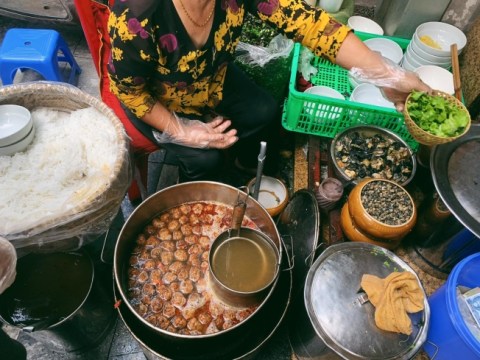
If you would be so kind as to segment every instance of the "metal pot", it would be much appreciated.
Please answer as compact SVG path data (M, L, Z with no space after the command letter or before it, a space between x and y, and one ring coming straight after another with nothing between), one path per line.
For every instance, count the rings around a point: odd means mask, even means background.
M167 359L194 360L227 359L231 360L242 359L253 359L265 344L276 332L286 315L290 303L292 287L292 262L286 255L283 259L277 283L266 303L248 323L234 331L224 333L214 337L195 342L185 339L173 340L167 337L161 336L157 332L146 326L129 310L125 303L121 302L117 309L122 320L127 328L140 345L147 359L152 360ZM114 290L116 299L119 299L119 291L116 285Z
M279 250L271 240L261 232L251 228L241 227L238 233L235 229L222 233L213 243L209 255L210 273L209 271L210 283L213 290L218 297L231 306L242 307L249 307L262 303L276 281L279 271L280 263ZM241 289L226 283L222 273L223 267L217 264L222 261L215 259L222 253L229 252L228 247L235 244L247 243L252 251L239 254L232 249L227 256L237 257L237 262L242 262L243 269L232 269L227 272L234 275L229 277L240 278L240 274L233 274L245 270L253 276L255 271L255 278L249 280L244 277L243 282L250 286L248 289ZM259 279L254 285L254 279ZM223 247L228 250L222 250ZM255 260L259 260L258 264ZM264 276L260 276L262 272Z
M115 322L114 311L112 305L111 292L107 292L94 273L95 267L91 258L86 252L81 250L76 252L66 253L30 254L20 258L17 263L17 276L15 282L0 297L0 320L28 332L30 336L50 349L57 352L80 352L93 347L103 340Z
M140 316L129 302L127 298L129 258L135 245L135 239L141 229L151 221L153 217L166 210L185 203L197 201L209 201L227 204L234 204L238 197L238 189L224 184L208 181L183 183L169 187L152 195L136 208L127 220L120 233L114 252L114 276L119 295L128 310L125 310L147 329L160 339L166 339L179 347L184 346L187 339L189 346L188 352L199 356L203 351L208 353L210 346L218 346L218 337L227 341L233 341L241 334L245 334L254 329L253 320L273 292L277 281L273 285L263 301L253 313L247 319L228 329L213 334L199 335L182 335L163 330L151 324ZM270 215L258 202L250 198L246 202L246 215L257 225L261 232L270 238L279 250L280 258L282 253L280 236Z

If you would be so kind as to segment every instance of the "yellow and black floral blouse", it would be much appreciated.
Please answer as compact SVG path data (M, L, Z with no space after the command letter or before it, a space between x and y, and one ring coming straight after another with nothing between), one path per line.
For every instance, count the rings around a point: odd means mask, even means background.
M278 29L280 33L309 48L318 56L324 56L334 63L337 52L350 29L336 21L322 10L310 7L301 0L216 0L214 18L211 32L205 45L200 49L196 48L186 31L171 0L116 0L110 16L108 24L112 45L111 58L108 67L112 91L139 119L151 110L155 102L159 101L170 110L183 113L200 114L205 107L214 108L222 99L222 93L227 63L232 60L239 40L246 11L250 12Z

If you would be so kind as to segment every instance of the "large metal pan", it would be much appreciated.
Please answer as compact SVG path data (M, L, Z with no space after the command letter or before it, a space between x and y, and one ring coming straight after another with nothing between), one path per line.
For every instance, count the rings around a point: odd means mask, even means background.
M161 339L167 340L171 346L181 348L188 344L188 352L197 358L200 354L207 353L212 346L219 346L219 338L223 343L234 342L236 338L254 330L255 324L252 320L266 303L275 289L278 277L263 301L254 312L247 319L228 329L213 334L199 335L187 335L172 333L161 329L151 324L140 316L129 302L127 297L128 287L128 278L129 258L135 245L135 239L139 232L151 221L153 217L166 210L185 203L196 201L209 201L227 204L234 204L238 196L239 189L224 184L213 182L190 182L176 185L167 188L152 195L136 208L127 220L120 233L114 252L114 274L118 295L123 301L127 312L133 315L137 322L141 323L149 332L153 332ZM260 231L270 238L278 248L281 255L281 239L274 222L269 214L256 200L248 198L245 215L249 217L258 227Z

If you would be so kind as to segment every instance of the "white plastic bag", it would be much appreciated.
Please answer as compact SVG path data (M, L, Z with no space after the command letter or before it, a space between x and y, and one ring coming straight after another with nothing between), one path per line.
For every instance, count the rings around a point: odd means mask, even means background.
M287 58L290 54L294 45L293 41L280 34L272 39L267 47L253 45L243 42L239 42L237 49L237 54L236 59L242 63L248 65L257 65L262 67L273 59L282 58Z

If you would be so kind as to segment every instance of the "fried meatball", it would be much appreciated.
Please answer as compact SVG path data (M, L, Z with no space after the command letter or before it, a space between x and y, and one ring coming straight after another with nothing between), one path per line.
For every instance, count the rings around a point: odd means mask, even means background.
M183 294L181 292L177 291L175 292L174 292L172 296L171 303L176 307L182 307L186 304L187 300Z
M188 204L182 204L179 208L179 209L182 213L182 214L186 215L190 213L191 209L191 206Z
M179 281L182 281L188 279L189 275L189 267L187 266L185 266L178 272L177 277Z
M155 285L148 283L147 283L143 285L142 290L143 294L144 294L150 297L156 294L156 289Z
M182 249L179 249L174 252L174 258L179 261L186 261L188 258L188 252L186 250Z
M183 237L184 238L185 242L190 245L195 244L198 242L198 236L194 234Z
M158 238L163 241L171 240L172 239L172 235L170 231L166 228L162 228L158 230L157 235Z
M186 327L187 323L186 319L182 316L180 315L176 315L176 316L172 318L171 323L174 327L176 329L182 329Z
M186 236L191 235L193 233L192 230L192 225L191 227L190 222L187 222L187 223L183 225L180 227L181 231L185 237Z
M189 279L187 279L180 282L180 291L184 294L189 294L194 290L194 286L193 282Z
M154 248L158 246L160 242L160 240L154 236L149 236L146 241L145 246L145 247L149 249Z
M163 251L161 254L161 262L162 264L167 266L171 264L172 264L173 260L174 260L174 256L173 252L167 251Z
M156 297L151 300L150 307L151 311L155 313L160 313L163 309L163 303L161 299L157 297Z
M161 285L157 286L157 293L159 298L164 301L168 301L170 300L172 296L172 292L170 288L168 286L164 285Z
M176 312L176 308L171 304L168 303L164 305L162 314L167 318L169 318L169 319L175 316Z
M174 220L176 219L169 221L167 227L170 232L172 232L179 229L181 225L178 220Z
M195 318L191 318L187 323L187 328L192 331L192 330L197 331L201 333L203 330L203 326L201 322L196 318L194 317Z
M179 261L174 261L168 268L168 270L176 274L178 274L180 270L184 267L185 267L185 264L183 262Z
M150 277L149 275L150 281L151 283L157 286L159 286L163 284L163 282L162 278L163 274L161 270L159 269L155 269L150 272Z
M209 237L207 236L201 236L198 242L201 247L205 250L208 250L210 248L210 244L211 242Z
M174 230L172 233L172 240L177 241L182 240L184 238L183 233L179 230Z
M176 243L173 241L162 241L160 245L160 248L167 251L174 252L176 249Z
M162 282L165 284L169 284L177 280L177 275L171 272L167 272L163 275L162 280Z

